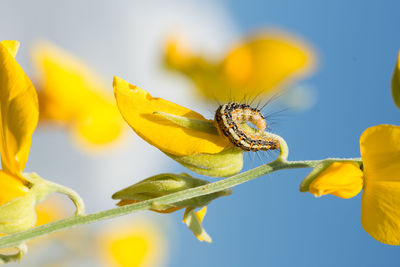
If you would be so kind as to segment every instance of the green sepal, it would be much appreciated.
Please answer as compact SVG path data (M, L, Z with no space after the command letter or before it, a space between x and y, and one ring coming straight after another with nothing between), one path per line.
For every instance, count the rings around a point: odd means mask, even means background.
M399 50L399 55L395 66L391 84L392 96L395 104L399 109L400 107L400 52Z
M210 243L212 242L212 239L205 230L202 225L202 216L200 219L194 208L186 208L184 216L183 221L192 232L200 241L204 241ZM206 207L202 208L206 210Z
M197 154L185 156L178 156L166 153L167 155L175 160L185 167L199 174L214 177L226 177L231 176L240 172L243 166L243 152L240 148L232 147L224 150L218 153L214 154Z
M159 112L154 112L154 114L158 114L176 124L186 128L211 134L218 135L219 135L218 131L213 120L202 120L190 118L180 116L158 111Z
M19 232L24 231L31 228L35 225L36 221L36 217L35 206L37 202L35 194L29 191L25 196L16 198L0 206L0 233L6 234L10 234Z
M18 251L14 254L0 254L0 265L2 265L13 262L19 262L24 255L27 254L27 247L25 243L23 243L17 247Z
M168 173L164 173L162 174L156 175L145 179L137 183L119 191L113 194L112 197L114 199L133 199L137 197L149 199L161 196L191 188L203 185L207 183L207 181L191 177L191 176L185 173L178 174ZM138 199L141 200L146 200L144 199Z
M43 200L50 194L56 192L66 194L73 201L77 208L77 214L82 214L84 211L84 206L82 201L78 195L73 191L60 185L53 183L42 178L35 173L31 173L27 174L23 174L24 178L30 183L30 190L23 196L15 198L7 202L0 206L0 233L7 234L11 234L27 230L33 227L36 223L36 213L35 206Z
M313 180L317 178L321 173L331 165L334 161L322 161L322 162L312 169L312 170L302 181L299 187L300 192L307 192L309 191L309 187Z
M112 195L112 198L120 200L119 205L126 205L122 203L134 203L159 197L192 188L208 184L209 182L205 180L195 178L185 173L179 174L165 173L150 177L117 192ZM218 197L230 195L232 193L232 189L231 188L206 195L188 199L168 205L161 205L156 202L153 203L152 210L162 212L171 208L183 208L188 207L195 208L205 206Z

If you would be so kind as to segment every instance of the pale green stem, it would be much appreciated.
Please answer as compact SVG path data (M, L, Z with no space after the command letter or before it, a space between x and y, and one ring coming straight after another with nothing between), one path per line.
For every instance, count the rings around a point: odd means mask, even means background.
M98 221L125 215L130 213L151 208L154 202L158 204L165 205L171 204L188 199L209 194L233 187L243 183L281 169L308 168L314 167L324 160L304 161L285 161L279 158L272 162L222 180L211 183L201 186L185 190L164 196L133 204L85 215L79 215L71 217L33 228L29 230L22 232L5 236L0 238L0 248L13 247L33 238L41 236L80 225L92 223ZM361 162L359 158L351 159L328 159L338 161L354 161Z
M67 187L54 183L48 182L49 184L49 186L51 186L55 193L60 193L66 195L74 204L76 208L75 215L83 215L85 212L85 206L83 201L79 195L78 193L77 193L73 190Z

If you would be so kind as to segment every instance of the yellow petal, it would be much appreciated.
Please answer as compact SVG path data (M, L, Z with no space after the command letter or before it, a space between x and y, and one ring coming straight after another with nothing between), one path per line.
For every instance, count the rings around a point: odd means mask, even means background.
M196 212L195 212L198 219L200 223L202 223L205 215L207 211L207 206L204 206L202 209Z
M175 155L181 156L202 153L207 153L211 154L220 152L225 148L231 146L228 140L221 136L193 130L178 125L154 113L155 112L164 112L170 114L207 121L202 115L181 106L160 98L153 98L149 93L142 89L129 83L118 77L114 77L114 90L120 112L124 118L134 131L142 138L149 143L155 146L164 152Z
M45 121L57 122L71 127L74 132L85 141L95 145L99 145L108 143L119 137L122 131L123 125L123 121L115 104L112 94L107 94L101 79L79 60L68 53L50 44L43 43L34 50L34 59L36 66L40 73L40 90L39 94L40 108L40 118Z
M25 195L29 190L22 182L19 178L0 170L0 205L1 205L15 198L20 197Z
M17 53L20 46L20 43L18 41L12 40L4 40L0 42L2 44L7 48L12 56L15 57Z
M312 181L309 187L309 192L313 194L317 197L328 194L331 194L341 198L345 198L345 199L353 197L359 193L362 189L363 185L363 173L357 164L350 162L334 162L326 169L316 178Z
M397 62L396 62L393 75L391 84L392 94L393 99L397 107L400 108L400 52L399 50L398 57Z
M2 167L5 171L18 176L24 168L27 160L31 142L31 137L37 124L38 118L38 102L35 90L30 80L23 70L15 60L9 49L0 43L0 104L1 110L0 115L1 119L0 128L1 135L0 140L0 150L2 163Z
M363 227L372 237L381 242L392 245L400 245L400 127L391 125L378 125L365 130L360 139L361 154L364 164L365 181L364 190L362 197L361 220Z

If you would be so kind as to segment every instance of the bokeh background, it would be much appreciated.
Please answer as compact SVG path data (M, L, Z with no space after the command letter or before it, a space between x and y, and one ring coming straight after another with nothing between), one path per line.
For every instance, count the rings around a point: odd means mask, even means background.
M167 36L174 31L185 37L194 48L218 56L243 35L261 29L278 28L298 35L312 44L318 55L318 67L316 73L300 83L312 89L315 104L303 111L292 110L285 112L273 129L286 139L291 149L289 159L295 160L318 159L329 157L359 157L359 136L368 127L379 124L398 124L400 112L396 109L391 98L390 81L400 44L398 13L400 1L317 1L182 1L29 1L2 0L0 4L0 39L16 39L22 43L17 59L31 77L35 76L30 57L30 51L36 40L48 40L64 48L88 63L107 81L111 92L112 76L117 75L147 90L154 96L162 97L212 117L212 112L197 100L193 84L181 76L166 72L160 63L163 45ZM75 234L67 234L70 242L79 244L84 234L99 235L104 227L113 228L113 223L146 221L154 223L159 229L163 250L152 256L161 258L162 266L398 266L398 248L378 243L362 229L360 222L360 195L352 199L345 200L330 196L319 198L298 191L298 185L309 170L290 170L271 174L235 188L234 195L217 200L210 205L203 225L213 238L213 244L200 243L181 222L182 212L166 215L143 212L112 221L84 227ZM83 151L72 137L62 128L39 127L33 138L30 156L26 170L38 172L41 176L76 189L84 199L89 212L110 208L115 204L110 197L113 192L142 179L163 172L188 171L137 137L132 131L127 131L123 143L111 150L91 152ZM73 245L47 248L43 243L43 249L36 249L32 244L30 254L19 266L108 266L101 256L92 251L85 253L85 246ZM246 157L246 169L261 164L257 157Z

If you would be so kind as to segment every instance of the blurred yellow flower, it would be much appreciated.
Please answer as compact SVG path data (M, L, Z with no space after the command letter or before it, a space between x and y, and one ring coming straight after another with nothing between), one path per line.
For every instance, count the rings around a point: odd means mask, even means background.
M54 221L59 220L66 216L68 213L68 209L64 202L64 198L61 199L58 195L53 195L49 197L44 201L35 206L37 217L36 226L38 226L46 224Z
M400 127L391 125L379 125L366 129L360 137L360 147L363 164L362 171L356 166L351 163L337 163L328 168L310 184L309 192L318 192L318 196L324 194L328 194L332 193L341 197L345 196L350 197L359 192L362 186L360 180L361 177L363 181L363 188L361 208L361 222L363 227L372 237L381 242L391 245L400 245ZM338 181L335 185L335 189L331 190L334 178Z
M114 77L114 91L118 107L124 119L135 132L143 139L186 167L198 173L211 176L228 176L236 173L240 171L243 165L243 152L232 145L227 138L218 134L213 120L208 120L198 113L176 104L160 98L154 98L146 91L136 86L130 84L126 81L118 77ZM182 119L191 120L187 127L172 121L161 114L166 114L170 117L173 116ZM203 124L205 130L199 130L199 124Z
M56 122L64 126L68 126L79 139L85 141L84 144L92 145L104 145L116 140L121 135L123 128L123 121L119 113L112 95L107 93L106 87L101 83L101 79L94 73L83 63L66 52L48 43L42 43L35 48L34 53L34 61L39 73L39 83L40 121Z
M291 82L295 79L302 77L310 73L313 69L315 65L315 56L313 50L304 42L287 34L275 31L276 32L263 32L247 37L241 42L233 46L224 58L220 60L216 60L197 55L192 52L180 42L176 39L171 39L167 42L165 52L165 63L168 68L179 72L187 76L197 87L204 96L212 100L226 101L233 100L239 101L245 98L252 99L261 94L270 92Z
M19 42L13 41L1 41L0 44L0 112L0 129L1 133L0 138L0 148L2 168L0 172L0 205L8 202L13 199L23 196L29 191L28 187L29 183L22 175L28 156L31 142L31 138L38 120L38 103L35 90L30 80L14 58L17 52L19 46Z
M107 266L116 267L157 267L166 265L167 248L166 243L166 237L156 224L148 220L143 220L140 222L131 221L123 224L114 223L109 226L109 229L103 230L97 242L100 246L101 256L105 259Z

